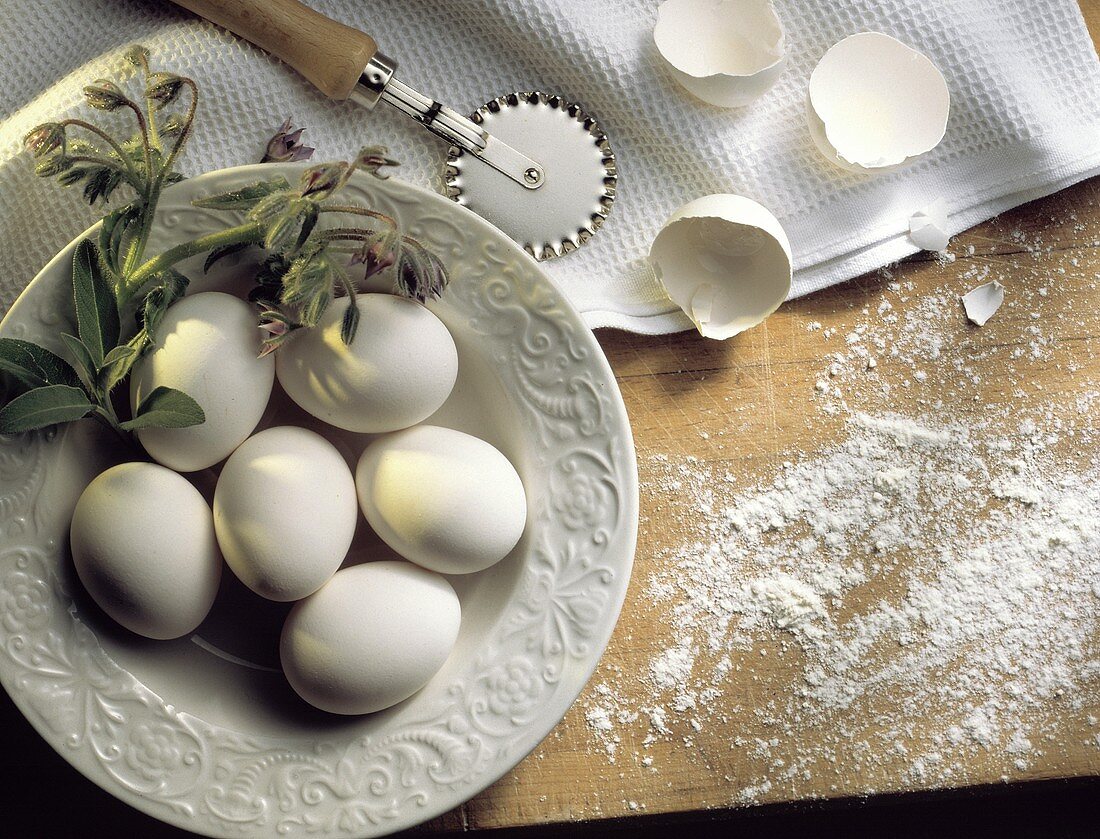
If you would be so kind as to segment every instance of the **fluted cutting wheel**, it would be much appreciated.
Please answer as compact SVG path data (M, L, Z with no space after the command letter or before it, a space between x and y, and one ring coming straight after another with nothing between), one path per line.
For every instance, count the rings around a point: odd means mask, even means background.
M445 174L448 195L495 225L540 261L561 256L583 245L604 223L615 197L616 167L613 151L600 127L576 105L539 92L520 92L494 99L469 116L491 134L542 165L546 181L537 189L526 188L456 146L450 149Z

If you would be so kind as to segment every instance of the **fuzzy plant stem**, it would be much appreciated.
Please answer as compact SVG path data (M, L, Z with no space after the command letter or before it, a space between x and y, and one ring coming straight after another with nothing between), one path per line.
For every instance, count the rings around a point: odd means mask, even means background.
M153 277L184 259L225 246L244 244L258 244L263 241L264 233L262 225L257 222L250 222L238 226L214 232L190 241L179 244L150 259L125 278L125 283L119 294L120 306L132 299Z

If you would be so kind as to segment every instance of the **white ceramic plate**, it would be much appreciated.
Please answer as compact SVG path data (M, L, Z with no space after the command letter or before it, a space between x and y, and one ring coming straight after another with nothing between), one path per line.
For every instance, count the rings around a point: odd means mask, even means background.
M543 739L582 690L610 636L627 587L636 539L638 508L635 454L621 395L599 346L580 318L530 258L491 225L442 197L392 181L363 177L348 185L348 197L385 210L448 262L454 281L443 299L431 307L450 327L460 352L460 376L454 395L430 422L459 428L494 442L515 463L525 483L530 506L526 535L510 557L483 573L452 579L462 600L463 620L457 647L443 669L421 692L393 709L366 717L335 717L313 710L294 696L277 669L277 632L286 607L249 596L228 572L215 610L193 638L153 643L118 628L89 601L72 571L67 535L72 506L91 477L118 455L88 420L54 432L0 439L0 681L45 740L93 782L153 817L208 836L375 836L408 827L453 808L500 777ZM268 165L214 172L182 183L165 194L150 253L228 224L227 213L194 209L191 199L281 173L293 180L301 167ZM0 325L0 335L33 339L63 354L58 337L69 311L71 244L40 273ZM206 279L191 265L192 290L232 285L233 265ZM357 559L385 557L385 548L367 532L359 534ZM294 421L294 411L276 402L264 424ZM348 439L349 459L364 440Z

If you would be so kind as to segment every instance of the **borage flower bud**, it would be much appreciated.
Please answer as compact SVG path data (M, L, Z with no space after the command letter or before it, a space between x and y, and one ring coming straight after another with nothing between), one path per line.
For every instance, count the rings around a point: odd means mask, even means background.
M124 54L125 60L130 64L141 69L148 70L149 50L145 47L141 45L135 45L126 50Z
M356 167L361 169L381 179L385 179L389 174L381 174L380 169L384 166L396 166L400 164L387 156L387 148L379 145L365 147L359 153L356 159Z
M94 108L110 112L122 107L134 105L116 84L108 80L100 79L84 87L83 92L86 100Z
M346 162L323 164L307 169L300 178L299 187L301 195L322 198L326 197L343 183L344 174L348 167Z
M365 266L364 279L370 278L393 265L396 260L396 249L398 242L398 236L396 231L391 228L381 232L376 232L364 240L364 247L352 255L348 265L361 264Z
M400 294L423 303L430 299L438 298L448 283L449 277L441 261L420 244L406 239L407 246L403 247L398 263L395 281L396 288Z
M24 147L36 157L41 157L61 147L65 141L65 129L60 123L50 122L38 126L31 130L24 138Z
M48 178L61 174L73 166L73 161L68 158L63 154L58 154L40 161L35 167L34 171L36 176Z
M259 326L262 336L262 344L260 357L266 356L279 348L299 326L281 312L269 308L261 312Z
M183 78L175 74L164 72L159 72L149 76L145 92L145 97L157 103L158 110L166 106L177 99L184 85Z
M178 114L171 114L159 124L159 132L161 136L165 137L178 135L184 129L184 119Z

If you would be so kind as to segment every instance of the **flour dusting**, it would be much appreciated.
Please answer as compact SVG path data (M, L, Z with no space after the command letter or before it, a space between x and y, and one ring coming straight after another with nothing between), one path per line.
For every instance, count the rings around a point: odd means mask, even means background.
M728 780L730 804L803 796L811 778L814 790L925 787L965 783L977 765L1006 775L1063 746L1052 733L1065 718L1076 719L1100 751L1100 632L1100 466L1093 423L1100 394L1083 381L1067 404L1025 399L1026 364L1048 363L1057 349L1054 327L1032 317L1016 345L992 342L960 352L950 345L964 320L953 290L909 301L910 286L889 276L885 290L846 334L815 321L805 326L826 348L822 369L805 395L811 414L841 429L829 447L768 465L756 481L731 475L722 460L640 452L641 490L659 506L662 522L685 522L685 531L656 540L673 547L647 562L634 600L651 611L661 636L647 639L648 666L634 673L603 664L586 699L590 735L607 760L657 773L679 752L710 764L699 744L724 743L752 773ZM984 411L973 391L991 360L1021 372L1015 400ZM1016 290L1008 310L1048 305L1047 284ZM960 284L999 278L987 265L960 269Z

